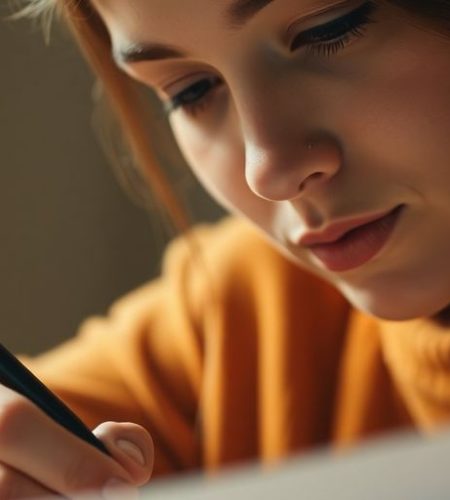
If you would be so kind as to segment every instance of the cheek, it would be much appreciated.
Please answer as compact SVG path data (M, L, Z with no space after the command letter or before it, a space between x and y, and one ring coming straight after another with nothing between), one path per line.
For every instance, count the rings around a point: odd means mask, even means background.
M450 129L450 66L447 61L441 63L430 63L435 70L425 70L407 91L398 88L400 109L404 114L404 120L399 119L395 122L395 115L392 120L396 126L397 131L394 137L398 138L393 145L407 161L403 163L407 170L405 174L412 183L420 182L423 194L436 199L441 197L445 193L445 203L448 204L448 188L450 184L450 142L447 134ZM450 61L450 50L447 55Z
M237 117L231 113L229 117L225 120L219 131L215 129L202 128L194 125L185 119L174 119L171 124L177 142L182 153L196 177L214 199L230 212L244 216L270 235L274 234L274 221L276 217L276 207L255 195L248 186L245 176L245 152Z
M450 142L447 137L450 126L450 44L433 40L426 43L427 37L424 45L410 41L410 48L393 51L385 60L374 63L372 72L368 72L366 84L347 90L346 101L352 104L352 110L345 115L341 109L340 116L348 117L340 130L345 130L344 135L354 139L353 143L359 150L364 163L377 165L377 171L371 172L375 176L383 176L386 180L409 185L420 190L423 195L434 192L433 196L444 193L444 188L447 195L450 178L449 158L450 154Z
M182 117L177 117L170 122L176 139L182 153L195 175L208 192L227 209L231 209L239 203L247 189L244 177L244 152L242 144L233 125L229 120L221 125L220 130L212 130L205 125L199 126L195 122Z

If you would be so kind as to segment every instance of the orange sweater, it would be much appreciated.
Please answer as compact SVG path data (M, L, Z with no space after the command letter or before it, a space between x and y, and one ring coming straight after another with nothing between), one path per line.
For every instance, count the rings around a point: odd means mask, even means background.
M108 317L89 319L75 338L50 352L28 362L32 369L92 427L105 420L134 421L149 429L155 441L156 453L155 475L196 468L213 470L223 465L256 458L268 462L324 444L345 445L379 433L407 427L427 430L445 421L450 414L450 336L442 335L443 328L426 319L397 323L378 320L351 309L338 293L326 284L287 261L243 221L228 219L216 226L199 228L194 233L203 251L193 254L184 240L178 240L169 247L164 262L162 277L132 293L113 306Z

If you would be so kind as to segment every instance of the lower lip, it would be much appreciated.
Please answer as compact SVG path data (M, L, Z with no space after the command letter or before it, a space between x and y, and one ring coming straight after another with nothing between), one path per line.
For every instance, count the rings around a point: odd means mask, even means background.
M373 258L382 250L389 240L396 225L403 208L403 206L399 206L384 217L350 231L340 239L332 243L313 245L308 248L317 259L321 261L328 270L336 272L341 272L350 270L358 267L364 264Z

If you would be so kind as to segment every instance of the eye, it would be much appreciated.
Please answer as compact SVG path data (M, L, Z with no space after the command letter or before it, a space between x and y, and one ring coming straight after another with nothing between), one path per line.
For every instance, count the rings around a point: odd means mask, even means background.
M374 1L367 1L354 10L343 16L319 26L305 31L296 36L291 45L290 49L293 51L305 46L307 51L315 55L321 55L330 56L335 54L340 50L346 47L349 42L355 37L362 38L365 34L364 27L374 22L372 16L378 8Z
M192 84L173 96L165 105L166 112L169 114L178 108L182 108L190 114L194 114L204 108L207 104L207 100L213 90L222 84L222 80L217 77L213 76L209 78L203 78Z

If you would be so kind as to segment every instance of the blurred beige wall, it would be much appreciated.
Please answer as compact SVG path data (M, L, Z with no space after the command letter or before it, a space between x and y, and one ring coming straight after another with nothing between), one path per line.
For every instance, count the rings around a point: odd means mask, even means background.
M0 340L16 352L36 353L73 335L82 319L91 314L102 314L114 299L147 280L157 271L160 261L160 239L144 211L134 206L118 186L91 129L91 91L93 79L65 33L60 29L53 29L51 44L47 48L39 29L32 29L29 21L4 22L7 9L3 4L0 11L0 184ZM201 218L213 220L220 212L203 195L199 194Z

